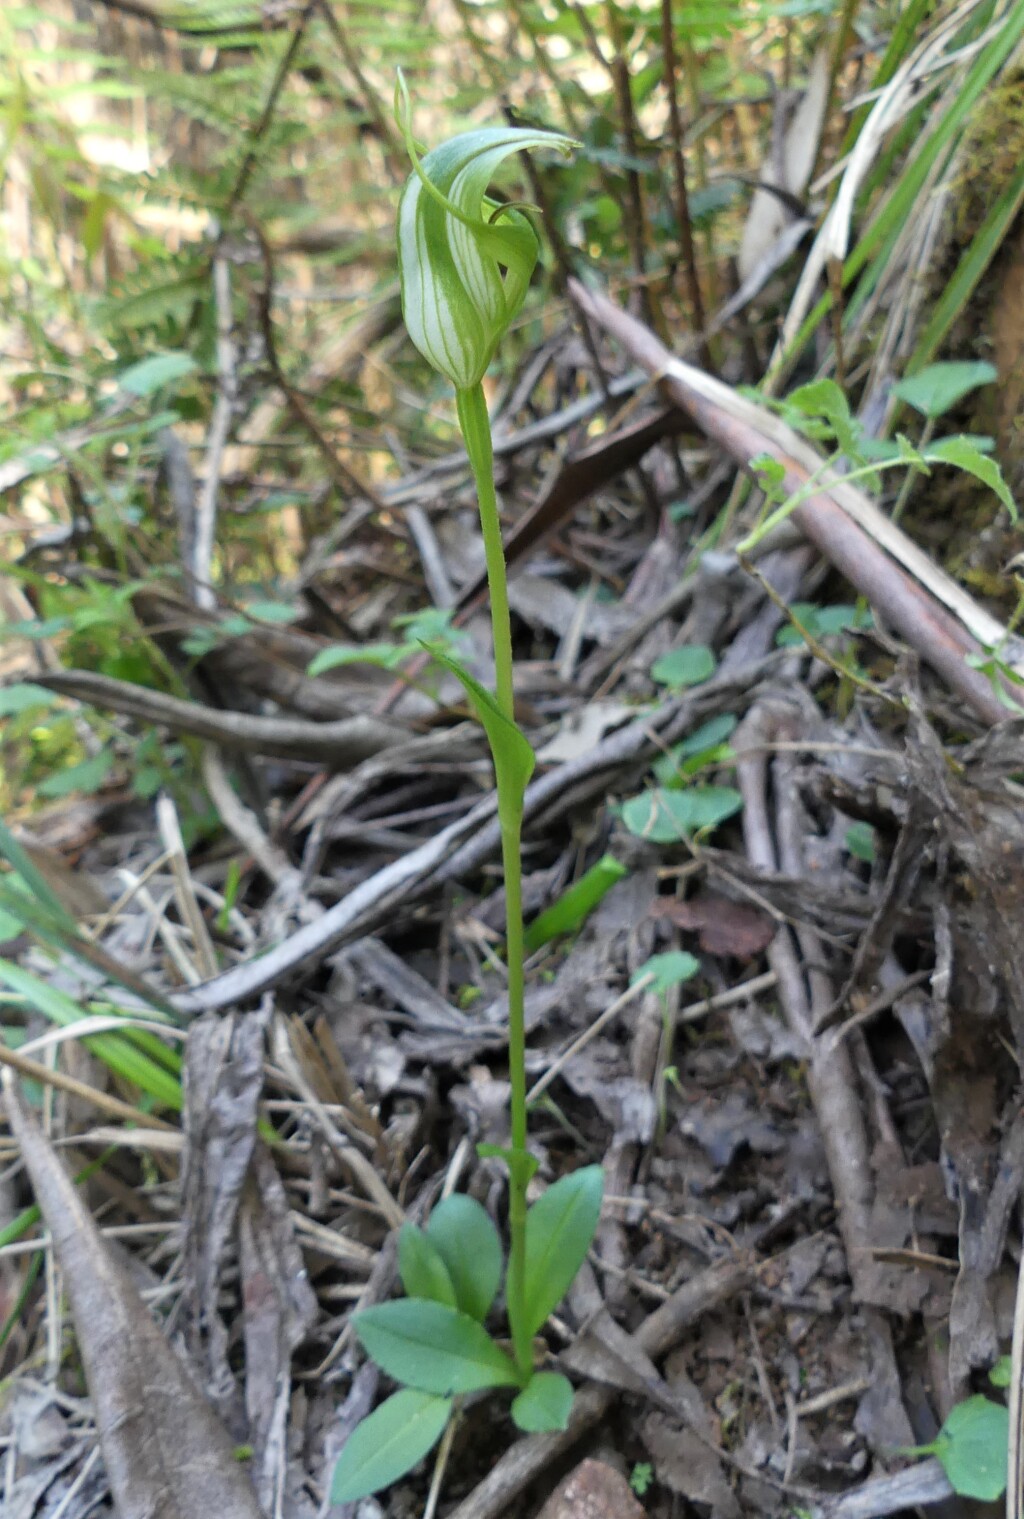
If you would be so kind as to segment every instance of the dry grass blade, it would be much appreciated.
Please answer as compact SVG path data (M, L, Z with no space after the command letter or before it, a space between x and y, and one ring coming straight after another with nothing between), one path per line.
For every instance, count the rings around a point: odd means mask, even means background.
M79 1194L21 1096L10 1072L4 1074L4 1096L9 1123L17 1140L61 1266L93 1406L109 1482L120 1519L187 1519L212 1510L222 1519L260 1519L260 1510L247 1476L237 1462L229 1435L194 1387L184 1367L151 1319L133 1284L110 1257Z

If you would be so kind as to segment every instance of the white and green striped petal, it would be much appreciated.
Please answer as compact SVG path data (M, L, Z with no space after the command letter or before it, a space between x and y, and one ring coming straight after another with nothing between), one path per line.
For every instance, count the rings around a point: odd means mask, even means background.
M499 341L522 304L539 251L536 236L527 218L517 209L500 207L485 194L499 163L518 150L542 148L571 152L573 141L556 133L508 128L481 129L456 136L418 160L409 132L407 97L399 95L399 117L415 168L402 194L399 211L398 244L403 311L410 337L425 359L462 391L481 381Z

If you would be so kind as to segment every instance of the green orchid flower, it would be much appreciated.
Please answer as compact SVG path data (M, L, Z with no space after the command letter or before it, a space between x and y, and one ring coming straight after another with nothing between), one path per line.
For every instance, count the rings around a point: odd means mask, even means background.
M530 222L517 206L498 203L485 194L496 169L505 158L522 149L550 149L569 154L575 145L571 138L547 131L511 128L485 128L457 135L419 159L411 133L411 109L404 81L400 76L396 97L396 114L414 168L401 197L398 222L398 246L403 314L412 341L429 363L452 382L458 392L470 390L482 380L500 340L521 307L539 254L539 243Z

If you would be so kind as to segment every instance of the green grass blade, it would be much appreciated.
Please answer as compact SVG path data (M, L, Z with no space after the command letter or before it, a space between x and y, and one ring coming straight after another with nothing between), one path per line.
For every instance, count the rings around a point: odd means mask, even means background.
M184 1102L180 1080L127 1037L130 1032L147 1035L149 1040L156 1040L147 1030L126 1030L124 1034L112 1032L87 1036L82 1042L116 1074L135 1085L161 1105L180 1112ZM20 998L50 1021L60 1026L69 1027L90 1015L68 996L12 962L0 958L0 979Z
M1024 162L990 210L985 220L962 255L955 271L936 302L906 369L907 375L912 375L931 361L974 292L981 278L1009 232L1024 201Z

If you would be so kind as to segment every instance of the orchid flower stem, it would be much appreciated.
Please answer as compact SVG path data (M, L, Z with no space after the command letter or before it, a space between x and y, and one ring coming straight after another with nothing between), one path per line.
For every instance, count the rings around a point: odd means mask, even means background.
M524 937L522 911L521 837L523 794L502 795L501 772L498 768L498 798L506 904L506 938L508 981L508 1030L511 1124L510 1202L509 1207L510 1250L506 1297L516 1363L524 1377L532 1371L532 1341L528 1330L525 1298L527 1186L527 1123L524 994ZM457 411L477 490L489 589L498 705L510 722L514 723L513 659L506 569L497 499L493 479L493 454L490 422L482 385L457 390Z

